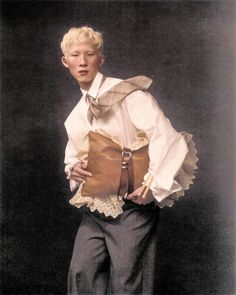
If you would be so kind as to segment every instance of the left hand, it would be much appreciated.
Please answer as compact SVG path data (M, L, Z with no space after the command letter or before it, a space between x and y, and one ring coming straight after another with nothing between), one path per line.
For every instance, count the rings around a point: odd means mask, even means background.
M127 199L132 201L137 204L141 205L142 204L147 204L155 200L155 198L154 198L150 189L149 190L145 197L146 198L142 198L142 196L141 194L143 190L143 188L142 186L138 188L133 192L127 196Z

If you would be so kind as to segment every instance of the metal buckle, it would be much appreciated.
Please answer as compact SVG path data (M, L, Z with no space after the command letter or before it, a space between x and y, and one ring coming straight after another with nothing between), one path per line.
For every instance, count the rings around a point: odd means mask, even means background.
M124 150L123 152L122 150L122 169L128 169L128 163L130 158L131 158L132 153L133 152L129 151Z

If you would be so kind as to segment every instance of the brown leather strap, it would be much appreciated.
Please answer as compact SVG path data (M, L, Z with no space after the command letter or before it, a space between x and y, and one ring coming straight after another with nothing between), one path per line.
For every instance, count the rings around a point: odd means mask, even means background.
M128 191L129 181L129 172L130 166L129 164L132 157L132 152L130 149L126 148L124 148L122 152L122 160L121 177L119 189L118 195L120 196L124 196Z

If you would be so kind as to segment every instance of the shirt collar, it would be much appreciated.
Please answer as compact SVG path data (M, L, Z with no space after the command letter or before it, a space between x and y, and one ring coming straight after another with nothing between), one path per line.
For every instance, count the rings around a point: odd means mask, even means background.
M85 90L81 88L81 91L84 96L86 96L87 93L94 98L96 98L98 93L99 89L103 76L100 72L98 72L95 77L88 91Z

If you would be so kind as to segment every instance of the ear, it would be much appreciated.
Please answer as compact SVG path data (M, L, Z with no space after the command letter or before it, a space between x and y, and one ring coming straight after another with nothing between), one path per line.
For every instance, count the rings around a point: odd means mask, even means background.
M67 68L69 67L68 64L67 60L65 56L62 56L61 61L63 65Z
M103 55L101 55L100 66L102 66L105 61L105 56Z

